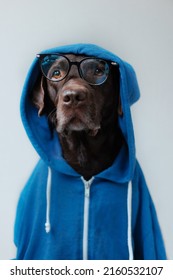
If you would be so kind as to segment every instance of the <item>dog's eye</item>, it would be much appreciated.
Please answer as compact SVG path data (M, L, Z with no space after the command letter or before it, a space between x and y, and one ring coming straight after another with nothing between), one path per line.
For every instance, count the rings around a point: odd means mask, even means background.
M53 71L52 76L53 79L60 79L62 77L61 72L61 71L57 69Z
M95 72L94 74L98 76L100 76L104 74L104 72L101 68L97 68L96 67Z

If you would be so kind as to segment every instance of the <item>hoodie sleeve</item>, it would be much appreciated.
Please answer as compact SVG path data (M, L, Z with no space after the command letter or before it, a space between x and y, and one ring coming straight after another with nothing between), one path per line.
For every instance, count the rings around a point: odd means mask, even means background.
M18 204L16 214L15 224L14 231L14 242L17 249L17 253L16 258L18 260L24 259L30 239L32 235L34 225L36 222L36 218L38 214L38 208L42 207L42 203L45 201L44 196L45 193L43 189L46 185L47 175L47 166L40 160L33 171L30 177L21 193Z
M136 216L134 220L134 258L140 260L140 259L145 260L166 260L166 254L163 240L158 220L155 208L151 196L147 187L145 179L141 169L138 163L137 164L134 179L134 188L136 188L136 193L135 197L138 201L135 213Z

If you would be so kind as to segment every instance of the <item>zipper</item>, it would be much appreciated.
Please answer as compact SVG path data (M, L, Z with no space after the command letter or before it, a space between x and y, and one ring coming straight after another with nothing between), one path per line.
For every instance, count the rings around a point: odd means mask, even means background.
M90 191L91 185L94 179L94 177L87 181L82 177L81 178L84 185L84 209L83 226L83 260L87 260L88 258L88 233L89 217L89 213L90 195Z

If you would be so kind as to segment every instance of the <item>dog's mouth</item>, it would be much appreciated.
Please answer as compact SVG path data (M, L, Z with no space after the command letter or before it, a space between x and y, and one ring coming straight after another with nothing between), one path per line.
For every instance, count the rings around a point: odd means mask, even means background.
M89 114L85 112L85 113L80 111L76 112L75 111L68 115L63 113L62 111L60 112L57 111L57 122L56 129L59 134L66 136L72 133L73 132L79 132L84 131L89 135L94 137L95 136L96 136L101 127L100 128L100 124L98 120Z
M87 125L84 122L77 118L71 118L73 119L69 122L68 126L68 130L69 132L76 131L85 131L88 135L92 136L96 136L100 128L100 126L99 125L95 126L91 125L92 124Z

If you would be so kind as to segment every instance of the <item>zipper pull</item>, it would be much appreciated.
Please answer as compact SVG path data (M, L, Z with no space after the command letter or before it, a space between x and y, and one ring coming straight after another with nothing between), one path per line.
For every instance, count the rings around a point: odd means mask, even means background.
M84 184L85 190L85 197L88 198L89 198L90 194L90 187L94 179L94 177L93 177L88 181L86 181L82 176L81 178Z
M89 182L86 182L85 185L85 197L89 198L90 194L90 186Z
M90 188L92 183L94 179L94 177L93 177L88 181L87 181L82 177L81 177L83 184L84 182L85 192L85 197L89 198L90 194Z

